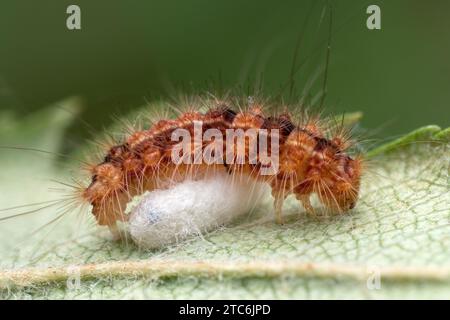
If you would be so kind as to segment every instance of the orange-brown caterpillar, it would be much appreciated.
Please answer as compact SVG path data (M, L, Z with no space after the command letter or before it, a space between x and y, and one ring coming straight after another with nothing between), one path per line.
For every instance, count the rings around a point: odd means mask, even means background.
M349 148L348 134L341 130L332 137L327 138L317 119L305 117L297 124L292 120L296 115L286 110L275 116L268 116L264 104L251 103L245 108L239 107L239 112L229 101L207 100L208 111L203 113L191 108L172 121L165 119L155 122L149 129L134 132L120 144L111 147L104 158L103 162L91 168L92 180L89 186L82 191L82 198L93 206L93 213L99 225L108 225L113 231L117 221L126 221L127 217L124 213L127 204L133 196L165 186L167 181L182 181L187 177L200 179L207 174L221 170L229 173L246 175L257 181L267 182L271 186L277 222L282 223L282 203L289 194L293 194L301 201L307 212L314 212L310 202L310 195L316 193L321 201L327 208L342 212L354 207L358 196L361 172L361 158L352 159L345 151ZM279 129L279 170L275 175L259 175L260 163L254 164L174 164L171 158L171 152L176 142L171 140L171 133L180 127L192 132L195 121L202 121L204 130L214 127L224 133L226 129ZM248 156L248 144L245 145L246 157ZM205 148L206 143L200 147Z

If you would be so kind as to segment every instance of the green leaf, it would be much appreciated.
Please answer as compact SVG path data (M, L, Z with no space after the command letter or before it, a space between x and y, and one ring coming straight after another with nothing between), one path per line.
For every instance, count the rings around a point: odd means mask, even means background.
M289 198L285 206L286 224L282 226L274 224L270 198L259 209L259 213L211 233L158 251L141 251L131 243L118 243L111 240L107 231L97 227L87 208L80 212L70 208L65 216L30 237L32 231L58 216L64 209L49 208L40 212L0 222L0 298L206 298L448 298L450 291L450 226L449 129L443 130L435 126L427 126L369 152L370 159L363 180L360 200L356 208L347 214L313 219L306 216L295 199ZM55 199L62 196L48 191L56 185L49 179L69 182L74 172L56 165L57 155L1 148L0 208ZM0 145L20 146L56 151L61 144L64 130L73 120L74 114L51 108L24 119L14 119L10 116L0 130ZM29 209L29 207L0 211L2 217ZM76 110L77 101L66 101L64 109Z

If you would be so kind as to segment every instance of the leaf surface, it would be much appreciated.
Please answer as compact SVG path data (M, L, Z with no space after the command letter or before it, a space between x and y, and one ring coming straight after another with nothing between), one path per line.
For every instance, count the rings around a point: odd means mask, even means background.
M187 299L268 298L448 298L450 291L450 224L449 131L430 125L371 151L358 205L348 214L314 218L307 217L295 199L289 198L284 207L287 222L282 227L274 223L270 198L258 209L258 213L219 230L158 251L141 251L131 243L121 244L111 240L106 230L100 230L87 210L80 212L62 206L0 222L0 298L174 298ZM0 208L58 199L65 195L49 192L49 188L62 188L60 184L48 180L69 181L74 173L57 165L56 156L48 153L1 148L0 153ZM36 148L56 153L63 142L63 131L74 121L75 113L51 108L24 119L2 116L3 125L0 129L0 145ZM65 209L69 212L30 237L32 231L59 216ZM76 112L79 102L73 99L65 102L65 108ZM0 218L29 209L25 208L0 211Z

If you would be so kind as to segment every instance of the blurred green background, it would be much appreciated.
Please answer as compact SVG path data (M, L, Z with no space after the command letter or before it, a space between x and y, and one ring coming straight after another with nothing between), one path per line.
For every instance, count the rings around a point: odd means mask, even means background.
M295 91L299 95L306 84L316 76L323 77L329 22L329 11L321 18L326 1L227 0L223 1L198 0L106 1L22 1L2 0L0 7L0 108L11 110L20 117L69 96L81 95L86 103L81 118L100 129L111 122L111 116L123 114L152 100L173 95L177 91L195 92L214 88L225 89L238 86L246 88L261 84L263 92L272 96L277 95L290 76L297 39L303 35L297 61L305 64L294 77ZM377 131L379 137L392 137L426 124L450 125L450 1L391 0L387 1L329 1L333 8L330 63L328 73L328 94L325 101L326 111L336 113L359 110L364 112L363 126ZM370 3L381 6L382 30L366 29L366 8ZM70 31L66 27L66 7L75 3L81 7L81 30ZM71 138L76 140L86 136L85 128L79 123L70 130ZM323 79L319 77L309 93L313 96L320 91ZM283 90L285 97L289 90Z

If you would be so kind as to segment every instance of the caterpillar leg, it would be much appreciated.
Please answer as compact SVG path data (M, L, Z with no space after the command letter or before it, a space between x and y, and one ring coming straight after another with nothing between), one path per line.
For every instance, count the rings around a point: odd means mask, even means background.
M113 240L118 241L122 239L122 236L120 231L116 223L113 224L109 225L108 226L110 232L111 232L113 239Z
M282 210L284 199L285 201L285 196L283 192L279 190L273 189L272 190L272 195L274 198L274 203L275 219L277 224L283 224Z
M312 216L316 216L315 210L310 201L310 195L302 194L297 194L296 197L302 204L306 211L308 215Z

